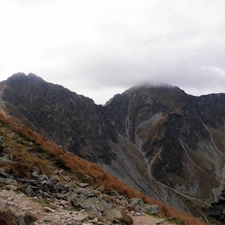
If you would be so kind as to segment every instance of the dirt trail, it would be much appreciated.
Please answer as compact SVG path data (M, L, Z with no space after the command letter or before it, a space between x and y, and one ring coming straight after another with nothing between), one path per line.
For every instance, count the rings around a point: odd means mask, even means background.
M148 215L144 216L134 216L132 217L133 221L133 225L156 225L158 224L161 225L159 224L164 225L174 225L176 224L172 224L167 222L162 219L150 216L146 216Z

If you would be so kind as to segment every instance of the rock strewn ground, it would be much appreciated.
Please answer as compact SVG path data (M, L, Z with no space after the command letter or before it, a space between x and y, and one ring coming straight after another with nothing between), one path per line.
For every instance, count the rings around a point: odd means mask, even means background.
M12 177L12 175L6 173L2 167L0 173L0 181L2 184L3 188L0 192L0 202L4 209L9 209L17 217L18 225L26 225L30 224L37 225L76 225L80 224L84 225L93 224L133 224L147 224L159 224L159 218L145 215L147 213L158 214L158 206L145 204L142 200L137 198L131 199L127 199L123 196L120 196L116 191L112 190L106 194L103 195L104 187L98 187L97 189L93 189L88 183L77 183L72 182L64 184L59 181L59 176L57 175L50 177L38 173L38 168L34 168L33 177L32 179L16 179ZM62 171L56 171L56 173L62 176ZM161 220L161 224L167 224L165 220ZM18 188L24 190L24 193L20 192Z
M24 218L29 216L33 218L33 219L38 218L37 220L33 222L34 225L38 225L40 224L44 225L50 224L55 225L76 224L80 223L84 225L91 224L105 224L104 222L100 222L97 218L87 219L90 215L84 210L78 211L71 211L64 209L61 207L57 207L57 209L53 209L48 207L44 207L39 204L37 198L28 197L22 193L17 193L12 190L2 190L0 193L0 200L2 204L5 208L10 209L19 219L19 223L23 225ZM133 222L134 225L142 225L169 224L164 219L160 219L156 217L151 216L142 214L139 214L139 216L132 216ZM31 218L30 222L33 220Z

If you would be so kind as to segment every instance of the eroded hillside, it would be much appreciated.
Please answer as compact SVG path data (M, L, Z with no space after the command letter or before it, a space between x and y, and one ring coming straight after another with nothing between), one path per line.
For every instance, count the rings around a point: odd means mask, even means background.
M136 87L132 88L119 95L115 95L105 106L95 105L93 101L88 98L76 94L60 86L48 83L34 75L17 74L0 83L1 97L1 109L13 116L20 122L26 125L62 147L84 158L101 165L104 169L122 180L130 186L142 192L184 212L199 216L206 215L210 218L215 218L224 223L224 214L221 208L224 185L225 171L224 163L225 159L225 94L215 94L197 97L188 95L177 87L169 86L154 87L156 86Z
M72 154L61 149L44 138L23 125L17 124L12 121L10 117L0 113L0 146L1 150L0 161L0 201L1 205L0 220L0 224L10 225L19 224L81 224L137 224L141 221L144 224L162 222L159 224L189 224L204 225L202 221L180 213L179 212L141 194L127 186L117 179L106 173L97 165L86 161ZM165 216L163 220L161 216Z
M217 201L224 188L224 182L225 138L225 131L224 127L225 115L225 94L214 94L206 96L196 97L188 95L178 88L169 86L162 87L147 87L133 88L120 95L117 95L105 106L110 116L110 122L114 124L119 135L119 144L113 144L113 151L118 155L124 156L119 159L120 163L116 162L110 165L105 167L109 171L116 173L122 179L131 185L138 186L140 190L144 190L148 195L153 196L177 208L193 213L203 207L208 208ZM221 221L224 222L223 216L215 215L217 218L221 216Z

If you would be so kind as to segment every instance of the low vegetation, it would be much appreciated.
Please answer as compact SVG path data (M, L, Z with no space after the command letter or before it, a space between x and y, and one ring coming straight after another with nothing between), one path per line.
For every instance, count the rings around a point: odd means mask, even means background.
M8 210L2 210L4 211L0 211L0 224L9 225L17 225L16 219L12 213Z
M95 186L104 186L106 191L115 190L120 194L130 198L140 198L149 204L159 204L161 216L165 217L169 220L174 221L178 224L193 225L205 225L204 220L192 217L189 215L183 214L173 208L169 207L162 203L150 198L126 185L121 181L111 175L106 173L99 165L87 161L67 151L60 148L46 139L46 138L34 132L25 126L15 122L9 117L0 112L0 135L4 136L6 140L4 143L4 151L10 151L10 156L11 154L14 162L6 162L2 164L8 172L12 173L16 177L30 177L33 166L37 166L41 171L43 173L47 175L53 174L53 169L64 169L71 178L82 182L89 181ZM5 214L0 214L0 222L4 217ZM14 223L1 223L0 224L10 225ZM7 211L6 215L10 216ZM113 201L113 199L109 199L109 201Z

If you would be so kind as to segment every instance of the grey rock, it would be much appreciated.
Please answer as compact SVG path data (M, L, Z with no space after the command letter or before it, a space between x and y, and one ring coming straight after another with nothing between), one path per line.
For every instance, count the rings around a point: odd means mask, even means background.
M16 191L18 189L17 186L11 185L7 185L4 187L8 190L12 190Z
M55 193L54 196L58 199L65 199L67 196L67 194Z
M50 212L54 213L56 211L48 207L44 207L44 209L46 212Z
M95 190L92 190L88 191L86 194L85 192L85 197L88 198L94 197L98 198L101 194L101 192Z
M144 203L142 199L138 198L133 198L132 200L131 198L131 203L129 204L136 206L136 207L140 207L143 208L144 207Z
M12 185L16 185L15 186L19 183L14 179L8 178L4 178L6 179L0 177L0 182L4 184Z
M105 188L104 186L100 186L95 189L96 190L102 192L106 189Z
M74 190L75 193L79 194L88 195L86 194L90 191L84 188L78 188Z
M0 176L5 178L9 177L9 174L6 173L4 169L5 168L0 168Z
M88 216L84 214L79 212L76 219L78 220L76 221L80 221L80 222L85 220L87 217Z
M152 214L159 214L159 206L158 205L154 205L144 204L142 211L142 212Z
M80 205L79 207L79 202L77 198L76 197L72 197L71 199L70 197L70 203L75 209L79 209Z
M54 184L53 183L50 179L46 180L45 180L41 182L41 187L42 191L46 192L50 192L53 187Z
M33 172L36 172L39 176L40 170L37 166L33 166L32 168Z
M118 196L120 195L116 192L118 191L113 190L109 190L111 191L108 191L108 195L113 196Z
M33 171L35 172L31 172L33 173L31 174L33 178L38 179L39 177L39 173L37 171Z
M32 189L30 185L28 185L25 190L25 194L29 197L34 197L37 195L35 193Z
M93 212L88 212L88 217L91 221L92 220L96 218L99 220L102 220L102 213L98 211L91 211Z
M98 218L95 218L89 221L89 222L93 223L97 223L98 222Z
M80 223L74 219L70 220L70 225L80 225Z
M2 155L4 156L0 157L0 163L8 162L12 162L12 157L9 155ZM0 154L1 156L1 152L0 150ZM2 148L2 150L3 150L3 149Z
M100 201L99 199L95 198L89 198L85 200L84 199L81 203L80 201L80 206L86 210L89 211L97 211L102 212L106 210L107 209L111 209L112 207L112 206L104 201Z
M50 179L54 185L58 183L59 181L60 183L60 177L59 179L58 175L54 175L56 176L51 176Z
M104 212L102 215L106 220L121 219L123 219L123 217L120 211L114 208L110 209L108 209L105 211Z
M123 206L124 206L129 204L127 199L123 198L124 199L119 200L119 204Z
M164 224L165 220L166 219L160 219L160 220L156 222L156 225L160 224Z
M47 175L43 174L39 176L39 180L41 181L45 180L49 180L48 179Z
M78 185L83 188L86 187L87 187L91 184L87 183L79 183Z

